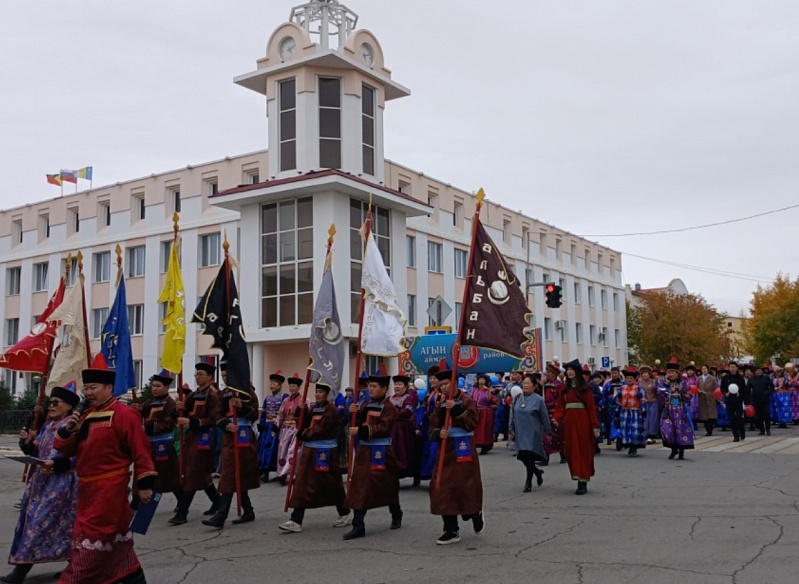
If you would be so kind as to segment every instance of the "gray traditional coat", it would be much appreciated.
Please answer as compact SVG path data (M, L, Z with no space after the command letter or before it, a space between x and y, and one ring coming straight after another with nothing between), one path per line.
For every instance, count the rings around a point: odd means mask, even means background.
M709 375L703 380L701 374L697 379L697 385L700 391L699 396L699 419L704 421L707 420L717 420L716 399L714 395L715 389L719 387L718 381L714 376Z
M544 450L543 440L545 435L551 435L550 421L545 402L540 395L534 393L529 395L522 394L514 398L511 421L509 431L515 435L516 446L518 451L529 451L534 453L537 459L544 461L548 458Z

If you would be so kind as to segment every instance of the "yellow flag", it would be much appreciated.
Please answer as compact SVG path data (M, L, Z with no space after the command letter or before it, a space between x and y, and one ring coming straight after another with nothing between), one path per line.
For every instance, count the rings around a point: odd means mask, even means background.
M182 371L182 361L185 350L185 344L186 328L185 324L184 289L178 256L178 251L180 247L180 238L176 238L172 244L165 283L162 291L158 299L158 303L167 302L164 320L162 322L166 329L161 360L161 367L177 375Z

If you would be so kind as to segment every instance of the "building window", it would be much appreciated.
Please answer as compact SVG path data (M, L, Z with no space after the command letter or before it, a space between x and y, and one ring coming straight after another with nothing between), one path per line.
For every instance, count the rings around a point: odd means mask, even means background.
M213 233L200 236L200 267L216 266L220 264L221 245L220 242L220 233Z
M145 206L145 198L143 193L141 194L132 195L131 208L133 219L135 221L139 221L144 220L146 215Z
M12 268L8 268L6 276L7 280L7 295L19 295L21 286L21 267L16 267Z
M17 372L9 369L3 369L4 378L3 379L5 387L9 390L12 396L16 395L16 386L18 374Z
M573 296L573 300L574 304L580 304L581 302L581 285L579 282L575 282L573 288L574 292Z
M278 106L279 114L279 167L281 171L292 170L296 168L296 82L294 78L279 82L279 102Z
M552 319L548 317L544 317L544 325L543 329L544 341L548 341L552 340Z
M36 292L46 291L48 288L48 280L49 262L43 262L41 263L37 263L33 265L33 291Z
M454 310L455 324L456 333L461 321L463 303L457 302L456 301Z
M142 335L144 332L143 328L144 322L144 304L137 304L135 305L128 305L128 317L130 333L132 335Z
M562 240L558 239L556 239L555 244L555 260L559 262L561 261L562 245Z
M408 325L411 326L416 326L416 295L407 294Z
M106 282L110 280L110 268L111 256L110 252L100 252L94 254L93 263L93 282L95 283Z
M38 227L39 235L40 240L48 239L50 236L50 227L49 214L40 214L39 217Z
M570 262L572 265L576 265L577 261L577 250L576 245L572 244L570 246Z
M127 256L127 277L131 278L136 277L141 277L145 275L145 246L138 246L134 247L131 247L126 250Z
M337 78L320 77L318 81L319 91L319 164L321 168L341 168L341 80Z
M174 185L176 186L171 186L166 189L167 201L167 208L171 214L173 212L181 213L181 194L179 185Z
M442 273L442 261L443 247L441 243L433 242L428 242L428 271L438 273Z
M453 226L457 229L463 229L464 221L464 207L463 203L456 201L453 207Z
M613 310L618 312L619 308L619 304L618 299L619 301L619 296L617 292L613 292Z
M408 267L416 267L416 238L413 236L406 236L407 250L406 249L407 261Z
M561 296L562 302L566 302L567 298L567 284L565 279L564 278L560 278L558 282L558 284L561 289Z
M103 201L98 203L98 228L102 229L103 227L111 226L111 214L110 201Z
M506 219L503 222L503 242L508 245L511 245L512 241L512 225L510 220Z
M397 189L400 193L411 195L411 186L410 182L405 180L399 179Z
M134 360L133 362L135 385L137 387L142 387L143 376L142 378L143 363L142 360Z
M68 273L66 273L66 258L63 259L61 263L61 273L65 273L66 278L65 283L67 287L73 286L76 283L78 275L78 263L76 257L72 257L70 262L69 269Z
M80 230L80 222L79 209L76 207L68 210L68 234L72 235L78 233Z
M596 326L592 324L593 325L589 325L589 341L592 346L596 344Z
M159 320L158 318L159 326L159 334L165 334L166 330L166 326L164 323L166 316L169 304L168 302L160 302L159 305Z
M368 203L355 199L350 199L350 233L351 281L350 285L351 299L351 319L353 323L359 322L360 314L361 286L363 250L363 243L359 230L366 220ZM391 274L390 234L390 214L388 210L373 205L371 230L388 273Z
M584 253L584 266L585 270L590 271L591 269L591 265L590 248L585 248Z
M203 180L205 193L209 197L215 196L219 191L218 178L216 177L211 177Z
M460 278L465 278L467 274L467 270L468 252L465 250L455 248L454 251L454 273L455 277Z
M588 286L588 303L591 308L595 305L595 300L594 287L592 286Z
M262 271L261 294L261 328L312 323L313 302L313 198L307 197L262 205L261 212L262 253L261 258Z
M599 336L599 340L602 344L602 345L606 347L608 346L607 329L606 327L601 327L600 329Z
M364 174L375 175L375 130L376 126L375 121L375 90L363 84L362 90L362 162Z
M97 308L92 310L92 318L91 329L92 339L97 339L101 338L103 328L108 319L109 313L109 308Z
M260 181L259 169L255 168L253 169L248 169L243 171L243 184L248 185L258 184Z
M12 318L10 319L6 319L6 333L5 338L6 346L11 346L18 342L19 338L19 318Z
M12 221L12 239L13 245L17 245L23 243L23 237L22 220L18 219Z
M551 281L550 278L550 274L548 273L543 273L542 276L542 283L548 283Z
M521 244L523 249L527 249L529 244L529 239L530 235L529 228L530 227L524 226L522 228L522 240Z
M583 341L583 334L582 323L575 323L575 342L580 345Z
M557 320L556 323L556 327L559 331L560 335L560 341L565 343L567 340L567 332L568 328L567 321L563 320Z
M619 329L614 329L614 345L617 349L621 346L620 331Z
M602 310L607 309L607 293L605 289L601 289L600 292L600 303Z

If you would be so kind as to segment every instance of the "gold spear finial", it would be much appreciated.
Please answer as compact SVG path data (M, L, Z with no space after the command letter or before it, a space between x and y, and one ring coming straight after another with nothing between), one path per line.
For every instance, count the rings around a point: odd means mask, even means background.
M484 189L481 187L478 191L476 195L476 200L478 205L482 205L482 203L486 195Z
M79 273L82 273L83 268L83 264L82 259L83 261L83 255L81 251L79 250L76 255Z
M122 250L121 246L117 243L115 247L116 260L117 270L116 280L116 284L118 287L122 277L123 270L122 269Z
M65 265L65 274L67 281L71 268L72 252L69 252L66 258Z
M178 238L177 237L179 230L179 214L176 210L173 214L172 218L173 224L173 229L175 238Z

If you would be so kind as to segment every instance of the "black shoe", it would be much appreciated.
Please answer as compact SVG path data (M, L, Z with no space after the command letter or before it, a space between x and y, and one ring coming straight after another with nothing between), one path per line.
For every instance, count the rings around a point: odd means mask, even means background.
M543 484L543 477L544 471L537 468L535 472L534 470L534 473L536 477L536 482L539 487Z
M236 525L251 522L256 519L253 511L243 513L241 517L237 518L232 521L232 524Z
M7 575L0 578L0 582L11 584L19 584L23 583L28 573L32 568L34 564L16 564L12 572Z
M578 487L576 491L575 492L576 495L583 495L587 493L587 483L584 481L578 481Z
M769 436L771 435L771 431L769 430L770 431L766 431L766 435Z
M483 531L485 524L484 516L482 509L479 513L472 516L472 521L475 534L479 534Z
M678 456L678 460L684 460L684 454L682 453L681 452Z
M446 532L436 540L436 544L441 545L445 545L452 544L460 542L459 532Z
M180 525L187 523L187 513L176 512L173 517L168 520L168 523L173 526Z
M392 517L390 528L391 530L395 530L401 528L402 522L402 515L398 515L400 516Z
M350 531L343 535L343 540L350 540L365 537L365 527L353 527Z
M669 460L673 460L676 457L677 453L672 451L668 457Z
M762 431L757 434L761 436L765 435L765 432L762 432Z
M288 477L285 475L279 477L279 484L282 486L286 486L288 481Z
M413 482L413 487L417 487L420 486L421 480L421 478L419 477L414 477Z
M264 472L266 473L262 473L261 478L261 482L263 483L267 483L269 480L269 472Z
M202 514L205 516L212 516L216 514L218 512L219 508L219 501L213 503L211 507Z
M539 467L540 466L548 466L549 463L548 460L546 461L542 461L537 463Z
M527 493L531 492L532 488L532 485L530 481L529 481L524 484L523 491L525 493Z
M218 529L223 529L225 521L225 519L221 514L217 514L210 518L211 519L202 520L202 524L211 527Z
M733 442L740 442L740 438L736 438L738 437L734 438Z
M788 426L784 423L780 423L778 427L782 429L786 429L787 427Z

